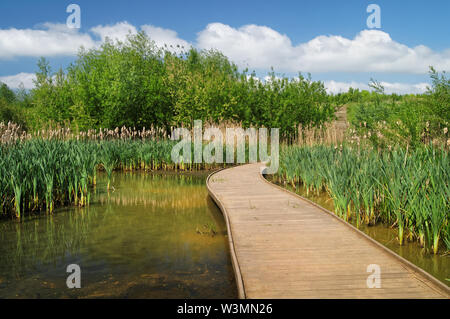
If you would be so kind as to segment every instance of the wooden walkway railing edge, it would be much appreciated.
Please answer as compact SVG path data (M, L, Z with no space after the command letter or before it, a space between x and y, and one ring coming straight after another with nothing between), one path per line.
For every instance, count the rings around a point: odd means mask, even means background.
M212 176L217 173L228 168L222 168L215 171L208 175L206 182L206 186L209 194L214 201L220 209L224 217L226 223L228 239L229 246L233 269L234 269L235 279L238 291L238 299L246 299L245 288L244 290L244 285L238 259L236 255L235 248L233 240L233 235L231 230L231 226L229 220L228 214L225 207L211 189L209 185L209 181Z
M380 248L404 264L415 272L419 273L423 276L428 280L437 286L441 293L447 294L450 298L450 288L439 280L430 274L388 248L382 244L360 230L351 224L339 217L335 214L327 209L308 199L303 197L300 195L280 186L273 183L267 180L263 175L264 170L262 169L259 175L260 178L270 185L290 194L318 208L324 212L332 216L360 235L366 240L372 244ZM421 277L417 277L418 279Z

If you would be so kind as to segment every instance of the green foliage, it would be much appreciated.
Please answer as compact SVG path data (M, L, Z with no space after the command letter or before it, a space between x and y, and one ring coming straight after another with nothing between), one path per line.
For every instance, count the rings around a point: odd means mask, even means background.
M359 102L348 107L348 118L358 136L365 138L377 147L383 147L397 145L409 146L414 148L431 141L441 141L444 145L448 138L448 128L450 124L450 80L446 78L445 72L440 74L430 67L430 75L432 82L432 86L426 94L414 96L382 95L383 89L381 85L375 81L371 84L376 90L374 99Z
M296 133L298 125L311 126L322 124L333 117L334 109L321 82L315 82L301 75L294 79L276 77L274 73L270 73L270 80L263 82L256 80L254 74L243 73L221 53L213 50L199 51L193 48L178 54L158 47L142 32L136 35L130 35L125 42L116 42L106 41L99 49L81 50L76 61L64 72L52 73L47 61L41 59L38 64L39 70L36 75L36 87L32 92L35 113L40 119L33 126L37 128L50 121L61 124L68 122L82 129L96 128L133 127L140 129L154 127L169 133L172 126L192 126L194 120L199 119L212 124L226 122L241 123L245 126L254 126L279 127L283 136L290 136Z
M144 34L140 33L135 37L131 37L127 43L120 43L114 44L108 41L99 49L80 52L78 60L69 67L67 78L72 89L70 113L77 116L69 119L83 128L92 128L105 127L110 128L123 126L140 128L153 126L164 127L168 125L166 114L168 114L170 105L165 103L166 89L163 84L163 78L165 71L160 51L148 39Z
M18 113L14 106L9 104L5 99L1 98L0 99L0 122L4 122L6 123L11 121L12 122L18 123L20 120L20 116L16 113Z
M12 122L25 126L25 114L24 105L26 105L28 97L26 93L22 90L20 90L18 95L5 84L0 82L0 121L5 123Z
M243 118L247 120L247 125L271 127L279 127L281 136L286 137L294 135L297 131L299 123L305 127L310 126L318 126L334 118L335 109L330 102L322 82L313 82L310 77L306 78L299 74L298 78L290 79L276 77L274 73L269 73L270 78L264 84L251 78L247 80L242 81L246 87L252 88L245 93L239 118ZM246 105L250 106L248 111Z
M0 100L4 100L6 103L11 104L15 102L16 102L16 96L14 92L4 83L0 82Z
M447 75L445 71L440 74L432 67L430 67L430 77L432 81L432 87L428 89L426 98L427 97L426 101L430 110L430 114L432 123L437 127L448 127L450 123L450 78L447 78Z

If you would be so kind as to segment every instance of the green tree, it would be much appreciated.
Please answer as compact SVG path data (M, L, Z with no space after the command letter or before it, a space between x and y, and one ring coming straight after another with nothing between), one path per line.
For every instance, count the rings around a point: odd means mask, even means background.
M0 99L4 99L5 102L9 104L16 102L16 96L14 92L4 83L0 82Z

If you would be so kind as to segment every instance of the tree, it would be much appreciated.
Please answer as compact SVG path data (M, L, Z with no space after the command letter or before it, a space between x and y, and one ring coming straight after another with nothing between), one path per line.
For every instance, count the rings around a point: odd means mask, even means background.
M4 83L0 82L0 99L4 99L5 102L9 104L16 102L16 96L14 92Z

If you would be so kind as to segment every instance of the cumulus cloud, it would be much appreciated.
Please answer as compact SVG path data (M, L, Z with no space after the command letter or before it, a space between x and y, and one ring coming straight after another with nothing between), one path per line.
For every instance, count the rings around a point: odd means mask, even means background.
M105 41L106 37L114 41L118 40L119 41L125 41L128 34L137 34L137 28L125 21L124 22L120 22L113 25L104 25L106 26L101 25L91 28L90 31L96 35L100 37L101 41Z
M87 49L98 47L107 37L114 41L125 41L127 34L136 34L139 29L125 21L110 25L99 25L90 29L88 33L79 32L78 29L73 29L69 28L64 24L45 23L38 26L34 29L18 29L14 28L6 29L0 29L0 59L8 59L16 57L62 56L72 56L76 54L81 46ZM175 31L149 25L144 25L139 28L146 32L150 37L160 47L166 44L177 49L177 45L183 46L187 49L190 45L187 41L180 39Z
M0 82L5 83L9 87L12 89L19 89L21 83L24 87L26 89L32 89L34 86L35 74L31 73L23 73L23 72L18 74L9 76L0 76Z
M239 65L253 69L267 69L272 65L277 71L290 72L376 72L425 74L431 64L439 70L450 70L450 49L436 52L423 45L409 47L393 40L388 33L378 30L363 30L351 39L336 35L323 35L316 37L305 43L293 44L289 37L266 26L248 25L236 28L220 23L212 23L197 34L196 47L204 49L218 49ZM144 30L158 46L168 45L177 48L178 44L188 50L191 44L180 38L175 31L151 25L144 25L137 27L124 21L111 25L100 25L92 28L85 33L69 28L64 24L56 24L46 23L34 29L0 29L0 59L22 56L38 56L73 55L77 53L79 47L91 48L97 46L108 37L114 40L125 40L128 34Z
M369 86L365 83L351 81L353 82L342 82L331 80L329 81L324 81L324 85L328 93L332 93L334 94L347 92L350 87L354 88L355 89L365 90L369 90Z
M364 30L360 32L352 39L335 35L319 36L307 42L293 45L289 37L265 26L247 25L236 28L220 23L212 23L199 33L197 39L199 48L214 48L221 51L241 66L259 69L266 69L271 66L280 71L295 72L364 72L415 73L422 74L428 72L428 67L432 65L441 70L450 70L450 50L435 52L429 48L422 45L411 48L405 45L392 40L388 33L378 30Z
M385 93L389 94L393 93L402 94L420 94L426 92L428 87L431 86L427 83L409 83L387 82L383 82L383 81L379 83L385 88ZM355 89L366 90L371 90L367 83L357 82L342 82L331 80L329 81L324 81L324 85L328 93L332 93L335 94L340 93L347 92L350 87Z
M387 93L408 94L410 93L417 94L423 93L427 91L427 88L431 86L427 83L419 83L415 84L401 83L393 82L395 83L385 82L381 82L381 85L384 86L386 94Z
M45 23L38 29L18 29L14 28L6 29L0 29L0 58L11 58L19 56L43 56L70 55L75 54L81 45L87 48L94 46L94 42L90 35L81 33L74 29L67 28L65 24L57 24Z
M191 46L190 43L178 37L178 35L176 31L150 25L142 25L139 29L145 32L150 39L159 47L167 46L169 48L173 48L173 51L181 51L183 46L186 50ZM125 21L111 25L107 25L105 26L101 25L91 28L90 31L96 35L99 36L102 42L108 38L114 41L124 41L129 34L135 34L138 32L138 28Z
M322 35L303 43L293 44L289 37L269 27L250 24L237 28L221 23L211 23L198 33L194 44L181 39L175 31L147 24L138 27L124 21L111 25L98 25L85 32L69 28L64 24L45 23L32 29L0 29L0 59L8 59L17 57L62 56L74 56L82 46L88 49L97 47L107 38L123 41L129 33L134 34L142 29L160 47L166 45L179 52L181 48L188 49L191 45L201 49L218 49L240 66L260 70L266 70L272 66L279 72L372 72L422 74L427 73L430 64L439 70L450 71L450 49L437 52L423 45L409 47L393 40L388 33L378 30L363 30L351 39L336 35ZM390 82L382 82L387 93L423 93L428 85L424 83L413 84ZM368 89L367 83L326 81L325 83L329 92L337 93L347 91L349 87ZM16 75L1 77L2 81L15 88L22 81L27 89L33 86L31 73L20 73Z
M150 25L144 25L140 27L150 38L151 40L155 41L157 46L162 47L166 44L169 48L172 47L176 51L180 51L183 47L186 51L191 45L190 43L178 37L178 33L172 30L154 26Z
M213 48L221 51L231 59L242 66L248 66L254 68L267 68L270 66L276 66L285 68L294 57L292 50L293 47L290 40L286 35L282 35L268 27L252 25L247 25L237 29L221 23L213 23L208 25L203 31L199 32L197 39L197 44L200 48L207 49Z

